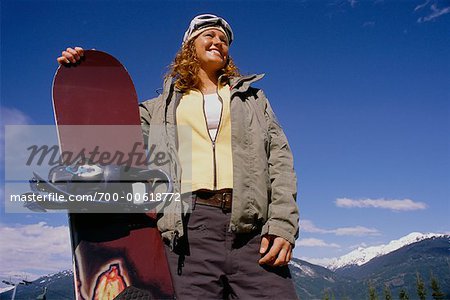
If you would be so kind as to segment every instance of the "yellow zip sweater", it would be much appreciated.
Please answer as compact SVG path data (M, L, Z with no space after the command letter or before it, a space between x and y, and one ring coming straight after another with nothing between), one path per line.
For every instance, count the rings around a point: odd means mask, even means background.
M182 185L181 188L182 193L192 192L200 189L217 190L225 188L233 188L233 171L231 139L230 96L230 89L228 85L223 86L219 84L218 91L219 98L222 102L222 108L220 120L215 142L211 138L208 131L206 118L204 110L204 98L202 93L197 90L191 90L185 93L181 99L176 111L179 148L178 152L182 171L181 181Z

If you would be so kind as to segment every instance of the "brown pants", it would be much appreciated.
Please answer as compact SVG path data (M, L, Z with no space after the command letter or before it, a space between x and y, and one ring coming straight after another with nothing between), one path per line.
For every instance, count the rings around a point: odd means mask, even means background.
M186 221L187 228L188 228L186 237L180 240L176 250L172 253L166 245L166 250L177 299L298 299L291 278L288 266L278 267L261 266L257 263L260 258L259 250L261 238L259 232L247 234L235 234L228 231L230 219L230 213L225 213L219 208L197 204L195 209Z

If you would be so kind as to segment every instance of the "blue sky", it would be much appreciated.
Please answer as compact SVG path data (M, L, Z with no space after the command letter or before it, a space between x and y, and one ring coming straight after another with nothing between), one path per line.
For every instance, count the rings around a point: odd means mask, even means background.
M342 255L361 245L375 245L399 238L413 231L428 232L449 232L450 160L449 141L450 127L449 92L450 72L450 2L437 0L399 1L242 1L15 1L2 0L1 5L1 103L3 124L53 124L51 97L51 82L57 67L56 58L65 47L79 45L87 49L93 48L111 53L126 66L133 79L140 100L152 98L162 83L162 77L180 45L183 34L191 18L200 13L214 13L225 17L233 27L235 40L230 51L242 74L266 73L266 77L257 84L267 95L289 139L294 155L299 184L298 202L301 214L302 230L294 256L319 262L323 259ZM2 276L19 272L36 275L71 267L65 214L5 214L2 206L0 218L1 243L0 256ZM47 254L42 254L42 247L47 247Z

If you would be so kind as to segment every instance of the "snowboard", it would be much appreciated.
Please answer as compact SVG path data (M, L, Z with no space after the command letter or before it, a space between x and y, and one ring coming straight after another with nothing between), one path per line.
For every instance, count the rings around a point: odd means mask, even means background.
M78 63L59 67L53 80L53 106L58 135L62 164L51 170L47 181L35 174L34 183L34 191L58 192L63 194L92 195L96 190L96 199L88 203L79 202L76 210L69 210L69 222L73 256L74 274L76 299L174 299L174 293L163 245L160 234L156 226L156 214L150 213L148 209L141 210L129 209L139 207L131 199L134 195L133 182L139 182L144 185L151 181L153 174L143 162L146 154L140 122L137 97L133 83L127 71L117 59L104 52L93 50L86 50L82 59ZM103 196L99 197L97 191L103 191ZM97 155L92 159L93 153Z

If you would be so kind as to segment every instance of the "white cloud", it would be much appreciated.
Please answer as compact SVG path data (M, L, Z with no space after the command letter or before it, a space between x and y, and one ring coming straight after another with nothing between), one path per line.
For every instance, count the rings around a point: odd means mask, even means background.
M448 2L446 3L447 5L442 7L438 7L439 0L426 0L424 3L419 5L415 7L414 11L416 12L418 11L422 11L426 13L426 15L418 18L417 22L422 23L435 20L437 18L442 16L443 15L450 13L450 6L448 6ZM430 9L426 10L422 10L427 7Z
M364 27L368 27L371 28L375 27L375 24L377 24L373 21L368 21L364 22L362 26Z
M369 228L361 226L357 226L353 227L346 227L338 228L332 231L337 235L340 236L348 235L351 236L359 236L376 235L380 235L379 231L377 229Z
M2 163L5 155L4 152L5 130L2 128L6 125L26 125L32 123L31 118L21 111L17 109L0 106L1 123L0 138L0 159Z
M5 180L8 186L6 190L14 186L19 186L24 187L28 185L28 181L33 175L33 171L45 177L51 167L49 163L50 155L47 155L44 160L40 162L36 157L30 160L33 146L38 147L46 146L51 149L54 146L58 146L57 132L55 126L51 125L25 125L12 125L6 126L2 137L4 140L4 147L0 154L0 162L4 163L5 173ZM27 186L27 191L30 189Z
M338 236L358 236L377 235L381 235L377 229L364 227L365 226L342 227L337 228L333 229L325 229L317 227L312 221L308 220L300 220L300 230L303 232L313 233L328 234L334 234Z
M299 222L300 227L300 231L304 232L315 233L329 233L329 231L315 226L312 221L305 219L300 219L300 224Z
M415 11L417 11L427 6L430 2L430 0L426 0L425 2L421 4L416 6L414 10Z
M329 265L334 262L337 258L318 258L304 257L300 257L298 258L313 264L318 265L325 267Z
M23 112L15 108L10 108L2 106L0 107L2 119L1 124L2 125L24 125L31 124L31 118L28 116Z
M437 5L433 4L431 7L432 13L424 17L419 18L418 21L419 22L425 22L433 20L443 15L450 13L450 6L442 8L438 8Z
M356 0L348 0L348 2L352 8L355 7L358 1Z
M328 243L320 239L312 238L304 238L306 239L301 239L296 242L296 246L309 247L324 247L339 248L341 247L337 244L333 243Z
M14 226L0 225L0 264L2 267L0 271L0 277L6 277L15 274L26 274L31 276L36 275L41 275L71 268L71 256L69 230L67 226L51 226L43 222L35 224Z
M405 211L422 210L427 208L426 204L422 202L416 202L410 199L404 199L400 200L392 199L358 199L356 200L348 198L338 198L335 202L336 206L340 207L349 208L378 208L387 209L395 211Z

